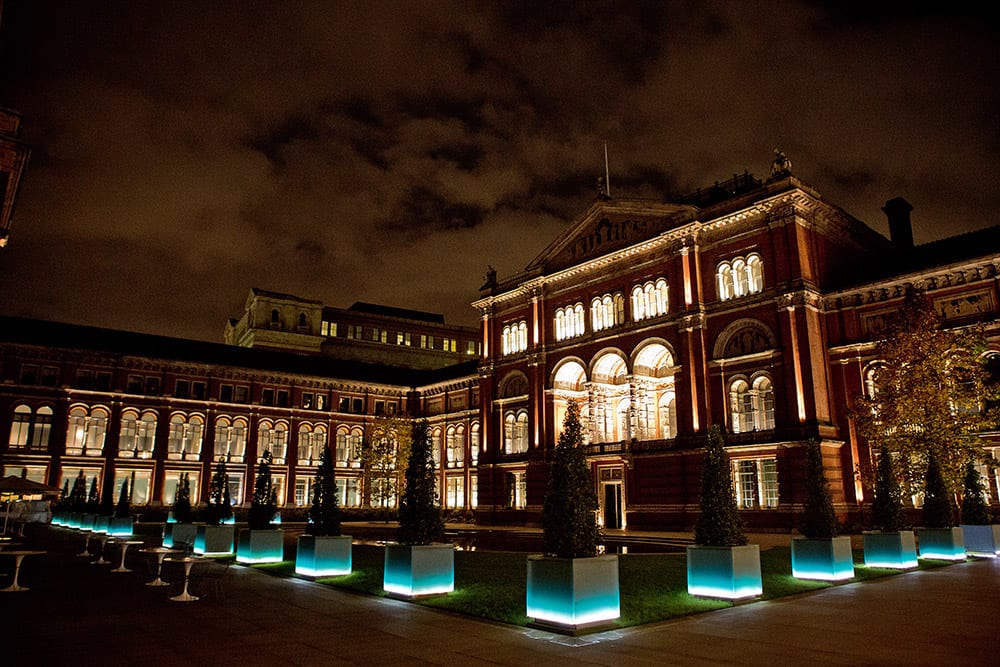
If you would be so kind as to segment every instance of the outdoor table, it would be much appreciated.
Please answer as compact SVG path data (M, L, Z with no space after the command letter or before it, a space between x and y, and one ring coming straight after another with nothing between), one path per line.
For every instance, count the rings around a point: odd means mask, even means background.
M89 551L89 543L93 536L90 531L85 531L84 534L85 541L82 552L76 555L79 557L88 557L91 555Z
M119 567L111 570L111 572L122 573L132 572L131 570L125 567L125 559L127 550L130 545L144 544L141 540L118 540L117 542L121 547L121 561Z
M110 561L105 560L103 557L105 546L109 538L106 534L99 534L95 537L100 543L100 547L98 559L90 564L95 565L102 565L111 564Z
M30 550L15 550L13 551L3 551L1 555L9 555L15 557L15 566L13 583L8 587L0 590L0 592L12 592L27 591L29 589L18 584L19 571L24 557L32 555L38 555L47 553L46 551Z
M170 562L182 563L184 566L184 587L181 594L170 598L171 601L185 602L198 600L199 598L188 593L189 576L193 564L197 562L205 562L206 559L198 557L185 556L180 558L174 557L164 559Z
M178 550L160 546L140 549L141 552L154 554L157 558L157 562L156 579L145 584L148 586L166 586L170 583L160 578L164 558L167 554L176 553L182 553Z

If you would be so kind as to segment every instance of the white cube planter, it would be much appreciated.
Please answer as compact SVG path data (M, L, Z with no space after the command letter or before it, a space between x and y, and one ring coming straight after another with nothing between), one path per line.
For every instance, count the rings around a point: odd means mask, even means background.
M617 554L580 558L559 558L536 555L528 556L526 602L527 615L532 621L531 625L562 633L575 635L611 627L620 616L619 564Z
M966 559L965 549L962 531L961 527L951 527L947 528L917 528L918 552L920 558L958 561Z
M234 537L235 527L231 524L203 524L198 526L194 544L194 552L203 555L228 555L234 552Z
M961 526L966 554L984 557L995 557L1000 554L1000 525L996 524L986 525L971 525L963 524Z
M296 574L308 578L340 576L352 573L352 536L323 536L301 535L297 541L295 568Z
M189 545L193 548L199 527L193 523L165 523L163 531L162 546L170 548L179 548L185 545Z
M133 519L130 515L129 517L113 517L108 519L108 534L113 537L131 537L133 534Z
M385 546L384 576L383 589L392 596L411 598L419 596L449 593L454 590L454 548L452 544L435 544L426 545L406 545L394 544Z
M237 562L244 564L252 564L282 562L284 554L284 531L280 529L250 529L252 530L240 530L236 556Z
M837 536L839 537L817 539L793 538L791 544L792 574L795 578L812 580L837 581L853 578L854 572L853 555L850 536Z
M744 599L762 595L762 581L759 549L759 545L751 544L731 547L718 547L691 545L687 546L687 578L689 594L701 597L731 599Z
M918 566L915 535L913 530L903 530L886 532L874 531L863 533L865 565L869 567L896 569L912 569Z

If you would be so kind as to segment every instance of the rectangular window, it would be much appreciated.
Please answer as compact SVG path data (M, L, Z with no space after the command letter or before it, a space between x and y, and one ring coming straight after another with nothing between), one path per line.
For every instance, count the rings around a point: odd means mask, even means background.
M385 400L375 400L375 412L376 416L383 415L385 414Z
M234 393L234 402L239 403L244 403L244 404L249 402L249 390L247 386L236 386Z
M507 473L508 493L508 503L510 508L515 509L525 509L527 505L526 500L526 472Z
M162 501L165 505L173 505L180 474L181 471L167 471L164 476L164 483ZM199 474L195 471L189 472L190 494L191 504L196 505L199 501L198 497L199 483Z
M341 397L339 402L338 409L339 412L343 412L345 413L350 411L350 399L347 397Z
M364 404L363 399L359 398L354 398L352 401L352 411L357 414L364 414Z
M422 348L426 348L427 346L427 336L422 334L420 337L420 347Z
M761 458L759 459L742 459L733 462L733 473L738 505L742 509L772 509L777 507L779 499L776 458Z
M188 398L190 394L190 386L188 380L176 380L175 387L175 397L180 398Z
M274 389L268 388L264 388L262 391L261 400L261 404L267 406L273 406L275 399L275 394Z
M59 369L56 367L48 366L44 366L41 370L39 382L42 386L54 387L57 383Z
M220 385L220 390L219 399L221 402L225 402L229 403L233 401L233 385Z
M94 372L88 369L78 369L76 375L75 387L83 389L90 389L94 387Z
M325 395L317 393L315 396L315 406L317 410L326 410L326 399Z
M449 476L446 481L446 508L465 508L464 487L464 478L461 476Z
M277 405L280 407L289 407L289 390L277 390Z
M425 346L429 349L434 349L435 347L435 341L434 336L427 336L427 346Z
M206 397L206 383L202 381L194 381L191 385L191 394L192 398L199 400L204 400Z
M155 377L146 377L145 380L145 391L146 395L159 395L160 391L160 385L159 378Z
M312 393L302 392L301 402L302 408L307 409L312 409L314 396Z
M477 354L477 345L476 341L467 341L466 348L466 355L473 355Z
M312 501L311 489L313 480L309 478L297 477L295 484L295 498L294 502L296 506L303 506L310 505Z
M34 385L38 383L39 367L33 364L23 364L21 368L20 384L29 385Z
M129 375L127 379L126 393L133 394L142 394L144 387L144 378L136 375Z

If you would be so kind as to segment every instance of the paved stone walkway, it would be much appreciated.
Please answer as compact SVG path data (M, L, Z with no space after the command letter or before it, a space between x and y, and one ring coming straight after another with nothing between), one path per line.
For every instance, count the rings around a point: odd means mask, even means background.
M75 535L51 543L49 554L26 559L22 574L30 592L0 594L0 666L73 665L400 665L426 664L563 665L772 665L829 664L856 665L996 665L1000 648L1000 560L979 560L860 583L844 585L794 597L750 604L672 621L576 638L485 622L388 599L352 594L295 579L279 579L245 567L232 566L224 600L206 599L190 603L169 602L167 591L144 586L146 574L115 574L74 555L83 539ZM0 572L10 572L12 559L0 556Z

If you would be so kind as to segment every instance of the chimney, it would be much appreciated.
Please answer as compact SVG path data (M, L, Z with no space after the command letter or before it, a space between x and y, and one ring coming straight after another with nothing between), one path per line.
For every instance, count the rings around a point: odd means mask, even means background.
M887 201L882 210L887 216L892 244L899 250L912 250L914 246L910 213L913 209L911 204L902 197L898 197Z

